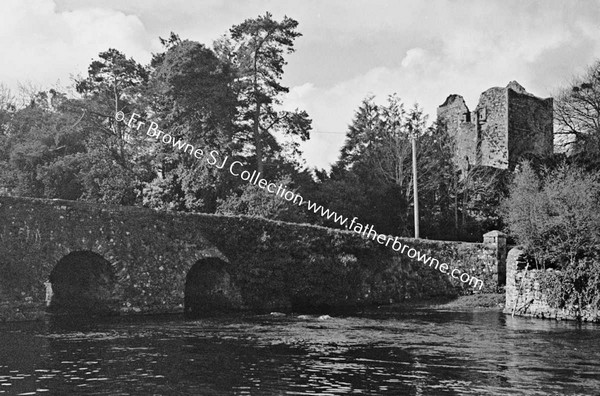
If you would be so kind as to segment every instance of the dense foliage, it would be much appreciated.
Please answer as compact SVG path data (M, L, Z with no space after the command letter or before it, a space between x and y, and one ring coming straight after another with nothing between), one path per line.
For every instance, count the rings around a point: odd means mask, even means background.
M164 210L240 214L336 227L340 224L287 202L166 144L148 139L143 130L132 129L114 119L116 112L138 113L148 125L151 120L174 137L242 163L247 169L257 169L265 179L279 183L330 210L373 226L379 232L407 236L413 235L412 140L416 138L421 234L423 238L480 241L483 233L503 226L499 211L500 201L506 196L511 172L485 167L472 167L461 172L454 162L455 143L442 125L430 124L418 105L407 108L396 94L380 105L373 96L365 98L356 110L337 162L328 170L307 169L303 165L299 143L309 138L313 122L304 110L284 111L287 88L282 82L287 56L295 51L295 41L301 37L296 20L288 17L278 20L268 13L240 22L209 46L172 34L161 42L164 48L145 66L114 48L101 52L90 64L87 75L74 82L77 95L69 96L57 89L31 91L17 98L0 85L0 193L9 195L68 199L143 206ZM576 181L581 175L569 167L556 182L543 182L524 171L517 174L515 195L523 197L524 206L513 204L510 211L510 232L537 255L539 263L578 258L595 240L588 235L595 217L586 215L593 205ZM600 112L600 62L557 96L557 132L575 139L579 161L587 171L598 171L597 161ZM537 219L551 210L558 212L551 222ZM582 210L557 211L564 202ZM544 184L544 194L530 192L538 183ZM538 201L543 198L557 203L551 209ZM541 249L542 240L556 247ZM562 182L576 194L560 189Z
M588 309L596 310L600 309L600 265L598 265L598 256L595 259L585 258L576 262L575 264L566 266L562 271L548 271L540 273L540 285L550 306L556 308L575 308L578 316L582 316L581 310Z
M290 90L281 84L283 68L286 63L284 55L294 52L294 40L302 35L297 29L298 22L286 16L282 21L276 21L268 11L265 15L252 19L248 19L230 29L229 35L225 35L215 43L215 49L219 56L233 66L235 73L234 88L238 94L238 125L244 133L241 140L248 151L254 155L257 170L264 175L270 175L269 169L282 160L281 153L289 159L299 160L298 141L288 137L298 137L302 140L308 140L312 122L304 110L286 111L277 107L282 104L282 96ZM276 138L276 134L283 135L284 140Z
M504 212L509 231L534 257L539 268L548 265L557 268L565 268L576 263L580 260L593 257L600 251L600 178L597 172L588 172L574 164L563 164L554 169L542 168L538 172L526 161L516 172L510 190L509 198L504 202Z
M534 259L537 267L542 269L537 275L540 286L550 306L556 308L573 309L580 318L584 309L598 310L600 307L600 175L596 172L587 171L575 163L569 164L563 163L554 168L544 167L537 169L526 161L516 173L510 189L510 196L504 203L504 212L509 231Z
M151 64L143 66L116 49L104 50L89 66L87 76L76 81L74 87L78 96L70 97L55 90L28 93L20 102L5 88L0 89L0 193L21 196L85 200L126 205L142 205L158 209L215 213L220 202L247 200L246 183L195 158L189 154L146 138L144 131L152 121L173 136L203 149L205 153L215 150L246 165L257 162L265 169L262 175L273 180L307 181L307 173L300 169L298 141L307 139L312 122L304 111L281 111L282 95L289 90L280 84L286 55L293 52L293 40L301 35L296 30L298 23L287 16L280 23L267 14L233 27L229 35L217 41L214 49L197 42L181 39L173 32L168 39L161 39L165 51L154 55ZM115 114L120 111L128 115L136 112L146 124L142 130L131 128L115 120ZM287 139L277 140L275 132L283 132ZM266 214L251 208L246 212L258 215Z
M351 217L356 213L363 223L372 224L380 232L409 236L413 234L413 201L412 138L417 140L417 172L419 192L421 236L434 239L452 239L480 241L483 233L499 227L498 202L503 195L506 172L484 167L473 168L462 175L453 160L455 142L443 128L435 124L427 126L427 118L417 104L408 110L396 95L391 95L386 104L377 104L374 97L367 97L358 109L350 126L338 161L334 164L330 173L319 173L319 182L311 193L312 199L337 212ZM333 227L338 226L333 222L315 216L311 221Z

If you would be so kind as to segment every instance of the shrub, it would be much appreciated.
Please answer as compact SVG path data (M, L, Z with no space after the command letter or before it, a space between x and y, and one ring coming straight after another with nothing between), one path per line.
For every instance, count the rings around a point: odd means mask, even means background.
M239 214L255 217L292 222L302 222L305 216L302 210L295 204L254 184L247 183L241 187L241 193L233 193L223 200L218 199L216 214L241 215ZM291 182L291 178L287 176L279 180L275 180L275 184L284 186L288 186Z
M553 170L543 170L538 173L526 161L517 172L511 185L509 197L503 204L504 217L510 234L534 257L538 266L548 262L557 268L564 268L570 265L574 265L583 258L596 256L600 245L600 181L597 174L587 172L573 165L564 164Z
M597 260L587 258L578 261L576 264L567 266L563 271L548 271L542 274L540 278L540 285L546 296L548 304L552 307L557 308L564 308L575 307L579 313L583 309L600 309L600 267Z

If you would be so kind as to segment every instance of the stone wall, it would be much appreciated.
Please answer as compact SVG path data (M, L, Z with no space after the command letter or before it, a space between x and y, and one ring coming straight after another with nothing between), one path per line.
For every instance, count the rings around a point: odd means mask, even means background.
M193 264L205 257L223 257L216 247L200 234L181 216L175 216L139 208L111 206L69 201L0 197L0 296L3 302L11 301L17 305L26 302L45 309L47 289L45 285L57 263L73 252L90 252L96 254L110 263L115 281L111 299L120 302L116 308L120 312L168 312L182 308L184 286L187 273Z
M477 163L477 157L478 133L476 123L472 122L473 116L469 110L462 96L458 95L450 95L442 105L438 109L438 124L443 127L447 133L455 139L455 161L461 169L465 169Z
M520 159L532 155L540 157L544 157L551 156L553 152L553 98L544 99L538 98L528 93L524 89L520 90L516 89L508 89L508 126L510 133L508 139L508 147L510 155L510 167L513 168Z
M224 306L244 310L284 310L381 304L406 300L473 293L473 288L372 240L365 240L353 232L239 216L169 213L140 208L111 206L69 201L0 197L0 317L21 318L32 317L46 308L49 280L58 263L66 264L73 255L97 257L97 262L107 262L108 272L94 275L103 282L114 282L110 289L107 284L97 289L99 295L108 294L109 306L121 313L182 312L187 284L189 293L213 299ZM484 281L482 292L496 292L502 282L502 236L492 232L483 243L469 243L421 240L402 238L401 242ZM202 290L189 286L188 279L202 283L209 278L215 278ZM63 270L59 277L64 284L68 272Z
M512 81L505 87L494 87L483 92L474 111L470 113L462 97L454 94L449 96L443 104L437 108L438 121L456 141L455 161L460 168L465 170L473 166L488 166L501 169L513 168L522 159L528 156L544 157L553 154L553 98L543 99L532 95L516 82Z
M487 90L481 94L480 99L475 111L480 139L478 153L478 165L487 166L503 169L507 168L509 162L507 112L507 89L495 87Z
M550 307L547 301L545 292L540 286L539 279L544 270L540 270L530 267L524 257L524 250L517 248L513 248L508 253L506 263L506 296L504 312L520 316L526 316L546 319L569 320L577 320L578 316L575 307L567 307L559 309ZM600 312L583 309L580 320L587 321L600 322ZM545 271L553 271L551 268Z

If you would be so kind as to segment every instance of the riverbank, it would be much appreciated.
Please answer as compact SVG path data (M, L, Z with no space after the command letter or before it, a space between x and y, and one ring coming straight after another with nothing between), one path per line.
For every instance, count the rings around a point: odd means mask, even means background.
M376 309L380 312L389 312L422 309L468 311L473 310L502 311L505 305L505 293L482 293L480 294L466 295L450 299L446 298L408 301L402 303L380 306Z
M438 309L485 309L502 310L505 305L505 293L494 293L492 294L477 294L462 296L447 302L432 305L431 308Z

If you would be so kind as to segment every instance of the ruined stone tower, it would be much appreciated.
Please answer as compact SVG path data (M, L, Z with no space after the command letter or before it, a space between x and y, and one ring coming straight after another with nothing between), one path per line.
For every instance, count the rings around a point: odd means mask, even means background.
M437 110L438 122L456 140L455 161L462 170L479 165L503 169L512 168L523 158L531 155L541 157L552 155L553 151L553 98L542 99L530 94L516 81L512 81L505 88L497 87L491 88L482 93L475 111L470 112L463 98L459 95L451 94Z

